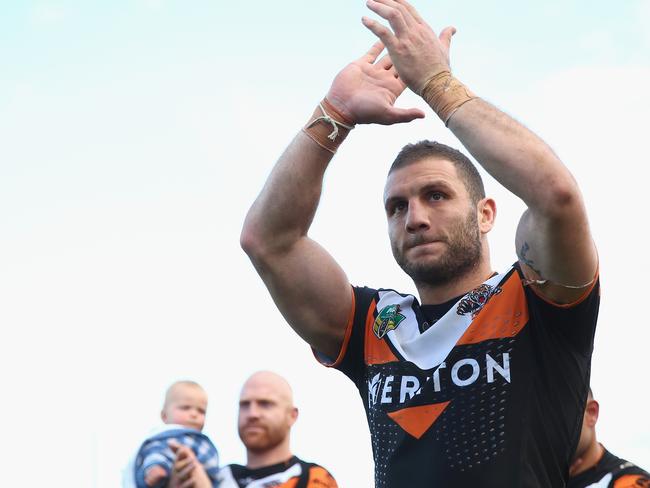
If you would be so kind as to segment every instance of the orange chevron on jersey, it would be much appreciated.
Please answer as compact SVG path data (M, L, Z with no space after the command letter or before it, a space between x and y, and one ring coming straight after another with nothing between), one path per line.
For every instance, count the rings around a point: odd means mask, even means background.
M414 437L419 439L437 419L451 402L448 401L443 403L406 408L388 413L388 416L392 418L400 427Z

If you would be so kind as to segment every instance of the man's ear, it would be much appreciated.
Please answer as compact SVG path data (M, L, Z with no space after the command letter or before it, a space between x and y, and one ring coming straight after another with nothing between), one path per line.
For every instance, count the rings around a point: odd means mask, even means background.
M293 426L297 420L299 415L299 412L297 407L292 407L289 414L290 416L290 425Z
M599 413L599 403L595 400L588 400L585 410L585 420L588 426L593 428L596 424L598 419Z
M486 234L491 230L494 225L496 217L496 202L491 198L484 198L477 203L477 213L479 229L482 234Z

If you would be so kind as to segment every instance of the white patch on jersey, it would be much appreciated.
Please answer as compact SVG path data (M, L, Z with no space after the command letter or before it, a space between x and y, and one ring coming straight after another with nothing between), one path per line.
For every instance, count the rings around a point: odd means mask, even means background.
M218 480L217 486L224 488L238 488L238 485L233 477L231 470L229 466L226 466L219 470L217 477L217 482Z
M369 393L369 403L372 405L376 404L379 394L380 381L381 377L381 373L377 373L368 383Z
M613 473L608 473L607 475L597 482L587 486L587 487L584 488L607 488L613 477Z
M412 306L415 298L411 295L403 296L391 290L380 290L379 295L379 300L376 306L377 311L387 306L396 304L400 305L400 312L406 317L397 328L388 332L386 337L400 354L405 359L414 363L419 369L426 370L434 368L442 363L471 324L472 314L458 315L456 311L458 303L451 307L449 311L432 326L421 334ZM497 287L510 270L504 273L496 275L483 283L493 287Z

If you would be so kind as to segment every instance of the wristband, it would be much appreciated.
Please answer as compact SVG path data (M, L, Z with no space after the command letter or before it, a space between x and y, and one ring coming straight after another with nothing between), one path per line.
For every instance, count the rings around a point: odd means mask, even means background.
M478 97L473 93L464 85L451 75L449 71L445 70L434 75L425 82L420 94L422 97L438 115L445 124L447 126L450 119L457 109L467 102Z
M307 123L303 128L303 132L321 147L334 154L339 146L347 136L350 130L354 129L354 124L341 114L325 97L320 103Z

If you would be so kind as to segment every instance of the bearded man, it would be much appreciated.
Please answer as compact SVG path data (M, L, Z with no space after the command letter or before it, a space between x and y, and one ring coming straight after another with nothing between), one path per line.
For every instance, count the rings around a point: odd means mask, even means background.
M380 39L366 55L345 67L335 78L328 93L278 161L245 220L240 241L286 320L313 349L319 361L344 373L357 385L371 431L376 488L555 487L564 487L578 440L589 380L591 355L599 302L598 262L581 193L569 170L539 137L476 95L450 74L449 49L454 29L449 26L438 35L405 0L368 0L367 6L391 25L364 18L363 24ZM491 267L487 235L495 223L496 203L486 197L479 173L466 156L447 146L429 141L406 145L389 169L383 196L394 259L413 280L419 297L389 289L351 286L342 268L308 233L319 202L325 171L339 145L356 124L397 124L425 116L421 110L395 108L394 103L406 87L422 97L488 173L527 204L515 237L518 259L511 268L498 273Z
M317 464L304 461L292 454L290 446L290 431L298 417L298 409L294 406L292 389L286 380L275 373L267 371L261 371L252 375L242 387L239 402L238 429L239 436L246 449L247 459L246 465L230 464L219 470L216 486L220 488L259 488L266 487L289 488L337 488L337 483L328 471ZM190 448L176 444L173 448L177 455L169 488L211 488L212 484Z

